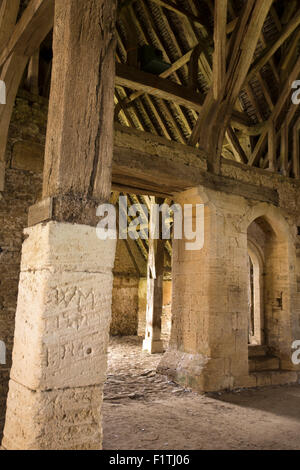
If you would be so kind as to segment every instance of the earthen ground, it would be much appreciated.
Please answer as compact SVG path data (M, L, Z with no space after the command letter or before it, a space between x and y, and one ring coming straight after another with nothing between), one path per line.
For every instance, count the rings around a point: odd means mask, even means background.
M272 387L209 395L199 395L179 387L162 376L156 374L155 370L161 358L160 354L152 356L142 351L142 339L135 337L111 338L109 352L108 379L105 387L104 412L104 449L131 450L191 450L195 449L204 450L222 449L243 450L300 450L300 385Z

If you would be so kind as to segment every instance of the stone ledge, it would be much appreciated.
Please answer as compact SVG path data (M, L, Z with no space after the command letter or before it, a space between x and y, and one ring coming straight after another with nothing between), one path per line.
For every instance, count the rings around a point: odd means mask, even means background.
M98 239L95 228L85 225L51 222L37 225L29 228L24 231L26 238L23 244L21 267L22 272L28 271L47 270L64 272L68 271L75 272L100 273L111 273L114 265L116 244L116 240L112 239L104 241Z

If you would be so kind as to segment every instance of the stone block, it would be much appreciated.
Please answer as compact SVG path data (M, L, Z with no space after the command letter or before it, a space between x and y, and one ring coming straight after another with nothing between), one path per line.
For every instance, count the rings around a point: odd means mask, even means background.
M102 386L87 387L45 392L34 392L11 380L9 387L9 393L7 406L8 410L6 419L2 446L7 450L101 450L102 433L101 424L101 409L103 394Z
M288 384L297 383L298 376L297 372L291 372L280 371L276 372L272 372L271 375L272 385L281 385Z
M114 264L116 244L116 240L111 240L101 241L97 237L95 228L84 225L77 225L53 222L45 224L40 224L25 230L26 239L23 245L21 267L21 271L32 271L46 269L61 271L89 272L96 273L104 273L111 272Z
M143 342L143 349L144 351L148 351L151 354L159 354L164 352L164 348L163 343L161 340L153 340L150 338L146 338Z
M103 384L106 373L106 355L111 314L112 294L112 270L116 240L101 241L96 238L95 229L90 227L50 222L46 225L38 225L27 230L29 236L24 244L22 256L22 271L20 276L13 357L12 379L32 390L52 390L70 387L80 387ZM98 259L96 249L100 255Z
M22 272L20 278L13 357L12 378L33 390L43 390L79 386L86 386L103 383L106 372L106 352L108 341L108 331L111 317L112 287L112 274L94 274L78 272L63 272L38 271L34 272Z
M243 376L235 378L234 388L238 388L236 387L243 388L252 388L257 386L257 379L255 375L253 374Z

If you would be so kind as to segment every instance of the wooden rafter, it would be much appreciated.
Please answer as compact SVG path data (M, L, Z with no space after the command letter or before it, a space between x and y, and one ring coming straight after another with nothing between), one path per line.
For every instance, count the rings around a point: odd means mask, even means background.
M16 24L17 16L19 10L20 0L3 0L0 6L0 54L10 39L12 33Z
M15 28L8 43L0 55L0 68L6 62L13 52L16 52L20 55L24 55L31 57L53 26L54 8L54 0L31 0L29 4Z
M216 0L215 5L215 16L214 39L215 48L213 58L213 90L214 98L218 100L222 92L223 85L226 77L226 47L227 35L226 31L227 21L227 0Z
M258 142L248 163L251 166L256 164L259 159L261 155L263 145L266 143L266 139L270 128L277 120L281 112L283 107L291 93L292 87L291 89L292 84L298 77L300 73L300 58L298 58L294 67L284 86L271 116L265 128L260 137Z
M250 70L245 81L249 82L261 69L268 61L281 46L290 36L296 29L300 24L300 9L297 13L290 21L281 32L278 37L273 43L274 44L269 45L259 58L255 61Z
M232 111L242 87L253 59L253 57L265 19L272 4L272 0L265 1L261 0L249 0L245 5L237 27L234 34L234 41L231 48L230 55L230 59L227 71L226 79L218 100L215 100L212 92L208 94L199 118L191 136L190 145L195 145L199 140L201 146L206 149L211 160L209 163L210 170L218 173L220 165L220 157L226 130L229 122ZM205 127L205 132L201 132Z

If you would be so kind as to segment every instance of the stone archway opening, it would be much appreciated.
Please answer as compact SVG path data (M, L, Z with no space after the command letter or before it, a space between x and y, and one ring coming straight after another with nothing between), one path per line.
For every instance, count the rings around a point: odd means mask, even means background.
M289 321L289 282L288 241L276 226L264 216L260 216L249 225L247 233L248 243L249 267L248 310L249 340L249 372L256 372L274 370L281 370L281 359L284 352L281 347L285 342L282 333L282 326Z
M264 335L264 261L263 254L255 243L250 239L248 239L248 277L249 281L248 288L248 323L249 327L248 336L249 345L264 345L265 340Z

